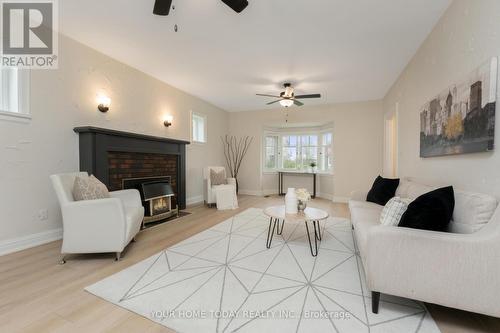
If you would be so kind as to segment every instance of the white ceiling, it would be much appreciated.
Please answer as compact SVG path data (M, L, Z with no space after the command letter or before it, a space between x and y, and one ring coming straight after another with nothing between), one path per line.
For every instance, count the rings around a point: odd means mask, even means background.
M448 6L452 0L250 0L247 9L239 15L218 0L192 0L172 1L176 8L168 17L154 16L152 12L154 0L60 0L61 32L75 39L178 88L229 111L237 111L263 109L270 99L255 96L255 93L279 93L282 82L291 81L296 87L296 93L321 93L324 97L319 100L306 100L307 105L380 99L384 96ZM174 23L179 25L179 32L173 32Z

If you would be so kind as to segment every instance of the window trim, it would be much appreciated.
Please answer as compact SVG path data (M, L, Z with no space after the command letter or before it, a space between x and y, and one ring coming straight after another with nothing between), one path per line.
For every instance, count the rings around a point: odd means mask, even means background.
M287 133L285 134L280 136L278 142L278 166L276 169L280 170L291 171L299 171L302 169L294 168L284 168L283 165L283 152L285 148L290 149L294 149L295 151L296 160L295 164L297 165L299 158L302 159L301 144L301 135L299 134L291 133ZM294 137L292 136L296 137L296 141L295 145L287 145L283 144L283 138L286 137Z
M208 130L207 121L207 115L200 113L192 111L191 112L191 120L190 129L191 135L190 134L191 140L191 142L195 144L200 144L202 145L207 143L208 141L208 135L207 128ZM204 141L201 141L195 140L194 135L194 127L193 125L194 115L203 119L204 131Z
M280 137L279 135L271 134L264 134L263 139L264 137L263 144L263 161L262 161L264 173L267 170L276 170L280 160L279 155L280 155L279 148L279 143ZM276 139L275 146L273 147L275 150L275 157L274 162L275 168L267 168L266 165L266 152L268 147L266 140L267 137L275 137Z
M18 71L18 107L22 112L16 112L8 111L0 109L0 120L31 120L32 118L30 107L30 93L31 71L28 69L22 69Z
M327 169L324 169L329 173L333 173L333 165L334 167L333 159L334 161L333 154L333 141L334 143L333 136L333 129L330 129L330 130L322 132L321 135L321 139L318 143L319 155L320 153L323 157L321 161L318 161L318 163L322 163L323 165L327 165L328 162L326 158L325 158L327 150L328 150L328 146L330 146L331 152L331 157L330 155L331 161L331 167ZM329 134L330 134L331 138L330 140L330 144L325 144L323 140L324 140L324 137ZM326 150L324 154L323 152L324 147Z
M318 135L318 145L316 146L318 150L318 164L316 173L322 175L333 175L334 169L334 160L333 155L334 145L334 131L333 126L330 126L326 128L304 129L296 130L285 129L287 130L264 130L262 137L262 143L261 147L262 151L262 159L261 168L263 174L274 174L280 171L298 171L296 172L305 171L308 169L285 169L282 167L283 163L282 157L283 147L283 143L282 141L284 136L297 136L299 141L301 136L308 135ZM265 162L266 160L266 136L275 136L278 138L277 143L277 167L273 169L266 168ZM322 148L329 146L323 144L323 135L329 133L333 136L330 145L332 153L332 167L327 170L320 170L319 167L324 163L323 159ZM298 141L297 148L297 156L301 158L301 145Z

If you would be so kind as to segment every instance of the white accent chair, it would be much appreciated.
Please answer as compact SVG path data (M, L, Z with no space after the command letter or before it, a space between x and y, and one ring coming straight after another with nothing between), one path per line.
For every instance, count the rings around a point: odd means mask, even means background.
M224 167L211 166L204 168L203 172L204 182L204 201L208 206L212 206L212 205L217 203L216 192L216 186L212 186L210 176L210 171L213 170L216 172L224 172L225 177L227 181L227 185L223 186L232 186L234 190L234 195L236 195L236 178L227 178L226 174L226 170Z
M489 195L455 190L455 208L448 232L438 232L380 225L379 219L383 207L366 201L366 192L356 192L352 194L349 206L357 245L365 271L367 287L372 291L372 311L377 314L380 293L398 296L484 314L500 318L500 209L495 198ZM396 192L396 196L413 199L436 188L405 179L400 184Z
M120 260L121 253L140 230L144 215L144 209L142 205L140 195L137 190L127 190L110 192L110 198L91 200L75 201L72 192L76 176L89 177L86 172L59 174L50 176L55 191L61 207L63 222L63 239L61 251L63 255L61 264L65 263L65 254L88 253L106 253L111 252L116 254L116 260Z

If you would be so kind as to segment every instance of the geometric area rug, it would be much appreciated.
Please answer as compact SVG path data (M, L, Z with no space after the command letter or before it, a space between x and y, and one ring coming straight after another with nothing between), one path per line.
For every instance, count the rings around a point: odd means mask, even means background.
M274 235L271 249L265 246L269 221L261 209L251 208L245 211L86 288L90 293L179 332L334 332L347 333L405 332L432 333L440 331L423 304L415 301L386 295L382 295L378 314L372 314L370 294L365 285L363 269L360 258L357 254L349 220L331 217L321 224L323 238L319 246L318 257L311 257L304 224L286 222L282 235Z

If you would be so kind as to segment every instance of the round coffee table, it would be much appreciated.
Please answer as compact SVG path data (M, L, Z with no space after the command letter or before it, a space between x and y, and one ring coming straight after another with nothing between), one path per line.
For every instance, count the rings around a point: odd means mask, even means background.
M317 256L318 252L318 239L320 242L322 237L321 234L319 222L325 220L329 217L328 213L319 209L311 207L307 207L304 212L295 214L286 214L284 205L280 206L275 206L269 207L264 210L264 214L270 217L268 232L266 243L266 247L270 249L274 232L277 226L276 233L281 236L284 228L285 221L294 222L304 222L306 229L310 248L312 256ZM314 251L312 245L308 223L312 222L314 230Z

